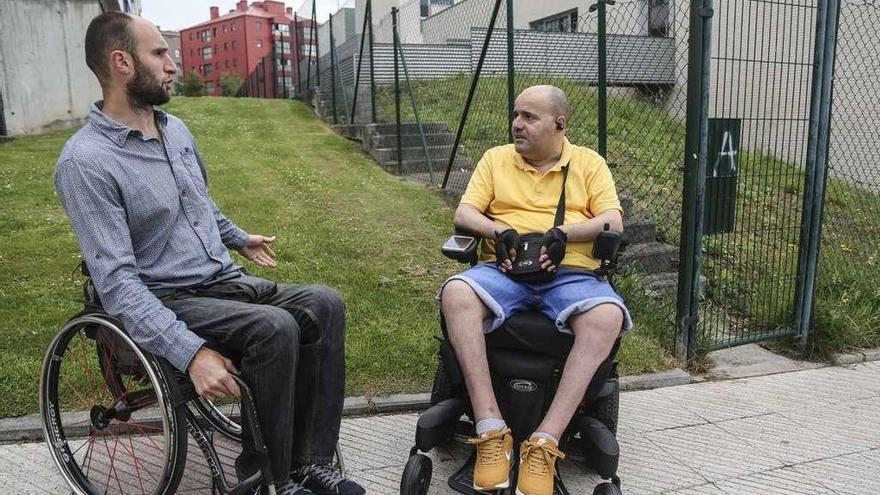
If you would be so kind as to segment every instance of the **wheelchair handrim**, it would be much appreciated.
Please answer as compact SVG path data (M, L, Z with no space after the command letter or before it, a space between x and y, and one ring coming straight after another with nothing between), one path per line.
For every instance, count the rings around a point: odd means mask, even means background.
M83 315L69 320L53 340L46 353L41 372L39 401L44 436L54 462L73 491L79 495L89 495L93 493L102 493L83 472L75 458L75 452L71 451L61 416L64 412L58 406L58 385L64 353L59 353L62 349L66 352L71 341L88 324L103 326L113 332L134 352L142 363L153 365L154 361L147 357L121 329L108 318ZM169 493L170 480L175 479L175 471L181 470L182 466L177 466L178 446L171 436L175 427L185 428L183 424L175 425L175 413L167 398L166 384L156 373L153 366L146 365L144 369L153 385L157 405L163 409L161 416L162 426L162 438L166 447L162 461L165 468L162 474L162 479L153 493L157 495Z

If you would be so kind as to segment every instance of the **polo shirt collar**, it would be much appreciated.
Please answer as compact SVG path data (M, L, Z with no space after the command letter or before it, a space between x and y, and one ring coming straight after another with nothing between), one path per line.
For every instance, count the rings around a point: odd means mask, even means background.
M556 171L561 171L563 166L569 163L572 157L573 147L567 137L564 137L562 153L558 162L554 166L547 170L547 172ZM518 167L526 171L536 171L536 169L525 161L519 153L516 153L516 158L515 162Z
M112 119L102 112L104 100L100 100L92 104L88 118L91 125L95 127L119 147L123 147L130 134L136 130L126 126ZM153 110L157 125L164 128L167 122L167 114L163 111L154 107Z

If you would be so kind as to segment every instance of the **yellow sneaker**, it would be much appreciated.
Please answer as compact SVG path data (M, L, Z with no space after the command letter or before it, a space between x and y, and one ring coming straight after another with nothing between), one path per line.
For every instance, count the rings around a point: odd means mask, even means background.
M505 428L498 430L492 430L468 441L476 447L476 461L474 469L473 484L474 489L478 491L490 491L509 487L513 447L513 440L509 429Z
M555 463L557 459L564 459L565 455L558 449L558 445L552 439L537 437L522 442L520 449L520 462L516 495L552 495L554 487L554 478L556 471Z

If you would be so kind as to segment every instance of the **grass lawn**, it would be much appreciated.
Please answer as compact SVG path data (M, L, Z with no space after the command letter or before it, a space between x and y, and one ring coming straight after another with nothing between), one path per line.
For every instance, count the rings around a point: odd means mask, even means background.
M740 157L735 232L704 237L703 272L708 281L702 306L700 348L704 353L713 339L720 342L772 331L792 325L804 181L800 167L761 152L744 150ZM880 196L830 177L827 192L813 326L805 355L821 359L833 352L880 346L880 221ZM629 213L650 218L657 223L660 240L678 246L681 228L682 171L685 130L684 122L626 88L611 88L608 101L608 159L620 191L635 200ZM479 82L457 156L476 161L486 148L504 142L507 131L507 80L503 77L483 77ZM422 121L447 122L453 133L457 129L471 77L460 75L449 79L413 82ZM597 147L597 89L569 80L518 75L516 92L534 84L555 84L567 92L574 108L567 134L574 144ZM637 320L666 345L671 347L675 304L674 297L657 300L640 295L637 283L621 284ZM394 116L393 89L383 88L378 102L385 116ZM401 98L403 120L415 119L408 94Z
M195 135L208 167L212 195L227 215L248 232L277 235L278 269L264 270L248 265L254 274L282 281L326 284L339 289L347 301L347 395L369 395L428 390L433 375L438 316L433 298L443 279L462 268L441 256L438 248L451 231L451 210L436 196L421 186L386 174L355 144L341 138L315 118L302 103L265 100L177 97L166 108L186 122ZM22 138L0 145L0 270L0 357L2 365L0 376L0 418L36 412L39 368L46 346L67 318L80 309L79 255L75 239L52 187L54 165L62 146L73 130ZM674 363L653 334L636 329L621 350L622 368L628 374L664 368Z

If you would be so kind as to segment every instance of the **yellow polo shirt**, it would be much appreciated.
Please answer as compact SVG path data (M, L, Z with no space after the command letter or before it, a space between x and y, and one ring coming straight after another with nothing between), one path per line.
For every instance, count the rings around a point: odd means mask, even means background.
M593 150L573 145L566 138L559 162L542 175L516 152L513 144L496 147L487 151L479 161L460 202L471 205L492 219L510 226L520 234L546 231L552 228L563 181L562 167L568 163L569 171L566 186L566 204L564 224L578 223L595 217L610 209L621 210L613 179L604 159ZM591 255L593 242L569 243L561 267L594 269L600 265ZM494 240L484 238L479 261L495 261Z

